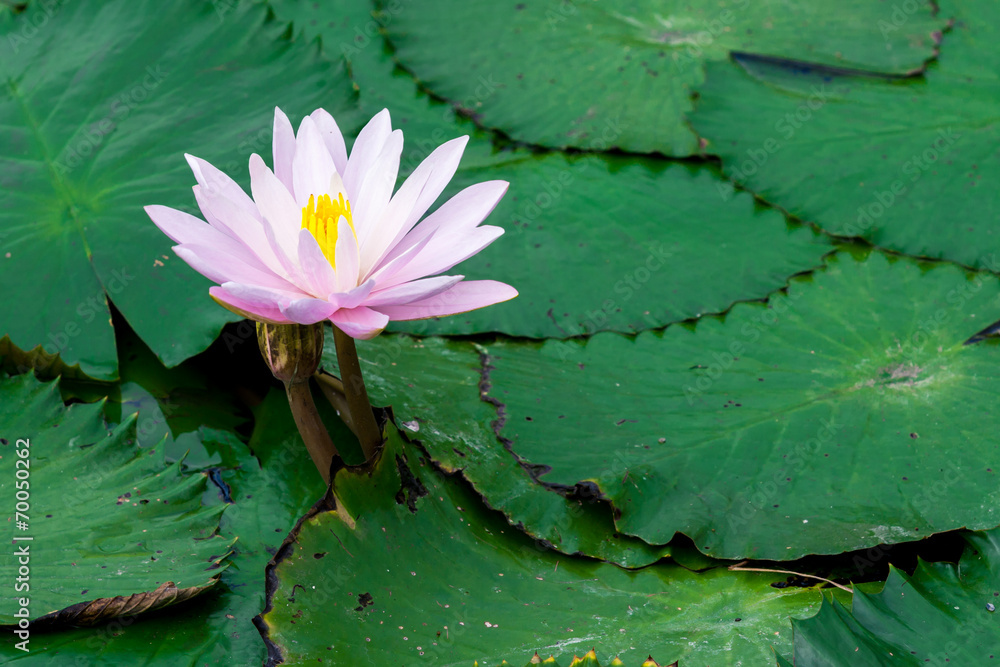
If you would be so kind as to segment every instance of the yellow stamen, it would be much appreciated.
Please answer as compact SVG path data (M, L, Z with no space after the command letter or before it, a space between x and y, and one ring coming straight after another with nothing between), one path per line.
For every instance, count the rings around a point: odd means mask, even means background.
M322 194L318 198L311 194L307 205L302 210L302 228L309 230L317 241L324 255L335 268L336 245L338 234L338 223L341 216L345 218L354 233L350 204L344 197L342 193L338 195L338 200L332 200L328 194Z

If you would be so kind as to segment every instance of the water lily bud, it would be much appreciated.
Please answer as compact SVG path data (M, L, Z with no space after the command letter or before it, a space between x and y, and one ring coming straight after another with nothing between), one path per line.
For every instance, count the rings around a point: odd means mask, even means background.
M322 324L303 325L297 324L277 324L257 322L257 338L262 355L275 377L286 384L307 381L317 370L320 364L323 348L324 333Z

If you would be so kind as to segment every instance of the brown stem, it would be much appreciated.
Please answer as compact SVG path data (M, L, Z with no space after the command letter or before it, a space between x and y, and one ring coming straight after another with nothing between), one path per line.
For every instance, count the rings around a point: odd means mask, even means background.
M382 442L382 437L375 420L364 382L354 340L334 325L335 344L344 388L352 422L367 460L372 460Z
M341 419L350 430L357 436L355 427L350 417L350 411L343 385L340 379L324 372L318 372L313 376L324 395L337 412Z
M294 419L308 451L316 467L320 473L325 483L330 484L330 472L334 456L338 456L338 452L321 420L311 393L308 380L285 382L286 392Z

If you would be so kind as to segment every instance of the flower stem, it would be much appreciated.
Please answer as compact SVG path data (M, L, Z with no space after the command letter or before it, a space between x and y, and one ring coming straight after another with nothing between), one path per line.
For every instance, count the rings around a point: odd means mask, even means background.
M333 458L339 454L319 416L307 379L303 381L292 381L284 383L289 403L294 419L308 451L314 463L325 483L330 484L330 474Z
M364 382L354 340L335 326L334 335L338 360L352 424L361 444L366 459L371 461L382 443L382 435L376 423Z
M317 372L313 377L316 381L318 386L324 395L336 411L338 415L348 428L357 436L357 432L351 420L350 411L347 401L343 383L340 379L324 372Z

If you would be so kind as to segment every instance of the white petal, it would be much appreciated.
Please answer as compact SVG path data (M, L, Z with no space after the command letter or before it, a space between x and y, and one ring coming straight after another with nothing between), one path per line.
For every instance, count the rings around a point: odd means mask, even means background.
M310 195L317 196L328 193L332 175L337 173L334 161L314 121L309 115L301 121L296 139L296 148L293 163L293 176L295 200L300 210L307 205Z
M363 340L372 338L379 334L388 323L389 319L386 315L365 307L339 310L330 317L333 324L352 337Z
M220 287L224 293L233 297L256 308L271 308L280 311L293 301L310 296L307 294L241 284L234 282L225 282Z
M479 183L465 188L446 202L408 233L386 256L379 264L381 266L409 250L412 246L425 240L440 229L446 229L450 232L458 230L470 230L480 224L492 211L505 193L509 184L499 180Z
M337 306L324 300L312 298L304 298L292 302L280 311L292 321L304 325L308 325L325 320L337 310Z
M297 206L288 189L280 182L257 154L253 154L250 159L251 187L256 205L263 216L265 226L270 226L270 235L280 249L279 258L283 255L295 263L297 255L298 233L301 228L301 208Z
M279 308L274 303L243 299L233 295L220 286L214 286L209 289L209 293L215 300L229 309L251 319L266 321L279 324L285 324L291 321L281 313Z
M440 146L425 159L412 174L411 178L422 171L427 172L427 180L414 207L409 213L404 227L393 241L394 246L419 220L440 195L453 177L458 167L468 141L468 136L462 136Z
M371 241L382 234L380 225L391 197L397 178L403 142L402 131L396 130L390 136L385 143L382 151L367 173L363 177L358 190L351 202L353 220L357 231L363 267L371 264L376 255Z
M271 250L275 255L280 266L280 271L275 271L294 284L305 293L310 293L310 287L309 282L305 279L299 266L297 245L293 255L288 255L278 242L274 235L272 227L265 222L263 226L266 238L269 246Z
M315 297L325 296L336 290L337 276L312 233L306 229L301 229L299 233L298 253L299 265L302 275L309 286L309 290Z
M400 270L411 262L430 242L433 236L431 236L423 239L392 259L381 262L377 270L368 276L382 286L384 282L387 286L389 278L397 274Z
M356 236L345 218L341 216L338 222L338 236L335 250L336 270L336 292L346 292L356 287L359 283L359 251Z
M469 137L461 137L441 145L417 167L391 199L374 232L367 235L362 245L363 269L369 270L380 262L404 237L437 198L455 173Z
M338 307L348 309L354 308L359 306L367 299L375 285L374 280L369 281L346 292L332 295L327 299L333 302L337 303Z
M273 127L272 151L275 176L284 184L287 189L292 190L293 186L292 173L292 164L296 149L295 135L288 117L276 106Z
M191 155L185 154L186 159L198 183L204 190L213 192L229 199L247 214L260 220L260 214L253 201L235 181L206 161Z
M390 115L387 109L383 109L365 125L359 134L352 148L350 156L342 175L348 194L353 198L357 193L362 180L378 157L386 141L392 132Z
M377 309L395 321L402 321L451 315L484 307L514 298L519 294L513 287L496 281L483 280L460 282L448 290L429 298L403 305L385 306Z
M450 232L449 230L440 230L429 239L426 247L393 275L385 275L379 283L380 287L386 287L447 271L459 263L478 253L504 233L502 228L491 226L482 226L469 231Z
M201 189L203 187L199 185L193 187L196 200L207 220L220 231L244 244L270 269L280 275L288 276L268 240L264 230L264 224L260 219L247 215L244 209L218 193Z
M151 219L164 234L177 243L197 242L210 243L225 235L221 231L214 229L206 222L186 212L159 205L148 205L143 208ZM229 239L235 244L235 240Z
M432 297L450 288L462 280L464 276L458 275L456 276L441 276L412 281L380 290L374 293L365 301L364 305L374 308L390 305L404 305L415 301Z
M317 126L332 157L338 173L343 174L348 161L345 142L339 127L333 117L321 107L310 114Z
M262 267L248 263L241 257L228 253L217 247L195 243L186 243L173 247L175 253L197 271L209 279L220 284L231 282L287 291L296 291L295 286Z

